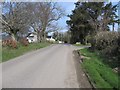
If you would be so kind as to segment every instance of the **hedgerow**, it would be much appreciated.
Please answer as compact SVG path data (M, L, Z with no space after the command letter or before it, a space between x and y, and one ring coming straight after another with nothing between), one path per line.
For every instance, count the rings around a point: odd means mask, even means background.
M101 31L103 32L99 32L95 35L90 38L89 39L90 44L91 42L91 46L93 50L96 50L100 52L100 55L104 56L104 57L109 59L106 61L104 62L106 62L112 66L112 67L116 67L120 66L119 59L120 61L120 33L119 32L105 31Z

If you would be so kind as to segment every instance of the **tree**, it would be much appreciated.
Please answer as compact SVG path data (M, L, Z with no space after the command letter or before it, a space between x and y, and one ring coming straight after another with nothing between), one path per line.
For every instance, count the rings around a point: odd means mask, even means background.
M48 29L49 27L52 28L51 27L55 29L56 24L53 24L53 22L56 23L56 21L60 19L63 15L64 17L64 11L61 6L60 7L57 3L47 2L38 2L40 3L32 2L34 3L26 2L25 3L19 2L7 2L3 3L3 13L1 18L0 19L0 20L2 23L4 27L4 31L7 32L12 35L15 40L17 37L17 33L22 33L27 30L29 30L30 27L34 28L35 32L37 32L38 40L39 41L44 40L45 38L46 33L46 29L49 30L51 29Z
M118 31L120 31L120 0L118 3Z
M112 29L114 32L114 27L115 23L119 22L118 21L117 18L118 16L116 14L117 9L117 5L115 5L113 6L111 2L107 4L102 8L102 21L101 19L102 27L101 25L102 29L103 30L107 30L107 26L110 25L114 26L113 27L113 29Z
M8 33L12 36L15 41L17 37L17 33L21 31L23 31L24 28L29 27L30 22L31 18L30 16L29 18L29 13L27 13L25 7L26 9L25 3L17 2L8 2L6 3L7 2L3 3L3 9L2 18L1 16L0 20L2 23L4 27L4 29L3 30Z
M79 2L77 4L76 2L76 7L74 11L73 9L73 14L68 16L71 18L69 19L71 20L67 21L67 23L70 27L71 35L71 43L79 42L84 43L85 42L85 38L88 33L91 33L88 31L92 30L89 23L87 19L88 19L87 14L86 16L85 7L84 9L83 5L79 5L81 6L78 5L82 3Z
M40 2L38 3L29 3L28 6L31 10L32 15L33 13L33 17L34 17L32 22L31 25L37 33L38 39L40 41L45 39L46 34L46 30L49 31L47 30L51 31L52 30L48 28L52 28L51 27L55 29L56 27L55 23L54 25L53 22L56 23L56 21L57 21L64 16L65 11L63 10L61 6L60 7L57 3L47 2Z
M71 35L71 43L80 42L83 44L85 44L85 40L86 36L91 34L94 35L99 31L105 31L109 30L108 24L113 24L113 27L116 21L115 19L117 16L115 12L116 12L116 5L114 6L113 7L111 3L106 4L102 2L86 2L82 3L79 2L75 3L76 6L71 15L69 15L67 16L71 19L67 21L68 26L69 25L72 37Z
M59 32L57 31L53 33L52 37L58 41L62 41L68 43L70 43L71 32L69 31L63 32Z

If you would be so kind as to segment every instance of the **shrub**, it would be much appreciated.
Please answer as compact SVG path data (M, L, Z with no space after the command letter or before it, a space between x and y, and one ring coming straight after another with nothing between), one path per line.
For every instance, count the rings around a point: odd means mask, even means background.
M11 47L13 48L17 48L17 41L13 40L11 42Z
M26 38L22 38L20 41L20 43L24 46L28 46L29 43L27 39Z
M96 50L100 52L100 56L101 55L109 59L106 61L104 62L106 62L112 66L113 67L115 67L120 66L118 61L120 58L120 33L116 32L104 31L100 32L99 32L94 36L92 36L89 40L91 44L93 50Z
M99 32L94 36L92 44L93 43L94 44L94 48L98 50L102 50L110 46L116 46L118 43L119 34L116 32L102 31L104 32Z
M3 40L2 43L3 48L4 47L9 46L7 47L17 48L17 41L16 41L12 39L6 39L8 40Z

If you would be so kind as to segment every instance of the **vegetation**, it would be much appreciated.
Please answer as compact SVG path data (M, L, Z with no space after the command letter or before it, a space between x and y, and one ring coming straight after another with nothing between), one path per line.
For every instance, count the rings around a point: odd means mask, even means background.
M7 1L3 3L0 3L0 6L2 6L2 17L0 17L0 21L2 24L2 34L4 34L4 39L2 38L3 39L2 42L3 49L2 50L2 60L3 62L13 58L21 55L29 51L41 48L46 46L49 45L47 42L46 43L42 43L46 41L46 38L46 37L49 32L59 30L59 27L56 22L57 21L65 15L64 13L65 13L64 9L61 6L54 2L38 2L40 3L32 2L34 3L28 2L7 2ZM42 42L40 43L34 43L29 45L30 42L27 41L29 41L27 37L30 32L31 34L31 32L37 35L37 42ZM34 39L36 39L36 36L31 37ZM10 36L10 38L7 38L7 36ZM35 40L30 40L33 41Z
M2 62L4 62L16 57L24 54L27 52L31 51L45 47L51 44L46 42L45 42L43 43L33 43L28 46L27 47L20 44L19 45L17 49L15 49L7 47L3 47L2 50Z
M86 42L86 36L90 35L93 36L99 31L99 32L102 31L110 31L109 25L112 25L113 27L113 32L114 30L114 24L119 22L117 21L119 21L117 17L118 17L115 12L116 12L117 8L117 5L115 5L113 6L111 2L107 4L103 2L79 2L75 3L75 5L76 6L74 10L73 10L71 15L69 15L67 16L71 19L67 21L67 23L71 32L71 43L82 42L80 43L85 44Z
M116 23L120 24L120 22L117 15L116 14L117 9L117 5L113 6L111 2L110 3L100 2L78 2L76 3L75 4L75 8L72 12L72 14L67 16L71 19L65 22L68 24L69 32L68 30L65 34L56 32L52 35L56 40L60 40L65 42L67 43L71 43L77 46L80 46L89 42L91 46L91 52L86 49L84 49L80 50L81 55L85 57L82 64L83 67L89 75L91 80L95 85L98 88L110 88L111 90L119 88L118 87L118 81L120 80L120 76L117 73L113 72L113 68L120 67L119 61L120 59L120 33L114 31L115 23ZM65 11L56 3L52 2L43 2L35 3L37 2L32 3L26 2L25 3L21 2L3 2L5 3L1 3L3 7L2 13L2 17L0 17L0 22L2 22L3 27L3 31L12 36L12 38L7 40L4 40L2 43L3 47L2 52L2 62L4 62L11 59L24 54L24 53L44 47L50 45L50 44L46 42L47 43L41 41L45 41L45 38L48 32L55 31L59 29L57 25L57 21L64 16ZM26 38L27 35L31 28L36 32L38 41L42 43L35 43L29 44ZM112 25L112 31L110 31L110 29L109 25ZM75 44L76 42L80 42L82 44ZM23 38L19 41L17 39L19 38Z
M64 32L64 33L56 31L56 32L53 33L53 38L57 39L55 40L58 41L58 40L63 42L70 43L70 39L71 35L70 37L70 31Z
M108 88L112 90L115 90L113 89L117 90L119 84L120 78L120 76L114 72L113 71L108 65L106 65L102 62L104 59L105 58L101 58L98 54L97 56L97 53L91 52L87 50L89 49L81 49L80 51L81 55L82 55L87 58L84 58L82 65L85 70L89 75L92 82L95 84L96 88L102 88L100 89L104 88Z
M112 5L112 3L96 2L78 2L74 4L76 6L71 15L69 15L67 16L71 19L67 21L66 21L68 25L71 35L70 42L74 44L77 42L79 42L82 44L91 43L91 48L90 48L93 53L98 52L99 57L94 54L90 54L90 52L86 51L87 54L90 55L91 60L86 60L84 63L84 65L86 69L89 73L93 80L95 79L94 84L95 82L96 86L100 88L100 87L104 88L105 87L112 87L112 88L117 86L114 81L118 80L114 78L116 76L109 70L116 68L120 69L120 33L114 30L115 24L119 24L120 22L120 20L116 14L117 10L117 5ZM110 26L112 26L113 27L111 31ZM106 75L104 74L105 72L106 70ZM104 58L104 59L101 58L105 57ZM109 66L106 66L107 64ZM103 63L100 62L102 61ZM106 65L104 65L105 63ZM108 68L110 69L107 69Z
M92 50L96 50L99 51L100 55L106 58L108 59L103 61L105 62L111 66L112 68L119 67L120 67L120 62L119 64L120 56L120 33L116 32L102 31L104 32L100 32L98 33L93 37L89 40L92 46L91 48Z
M11 35L14 40L17 40L18 37L21 37L27 34L30 30L32 27L37 34L38 41L44 40L46 36L46 32L47 33L51 31L55 31L54 30L58 29L58 26L56 22L57 21L66 14L63 13L65 12L57 3L51 2L43 2L35 3L37 2L32 3L28 2L3 2L5 3L1 3L0 5L2 4L3 11L2 12L2 18L0 18L0 22L2 22L3 28L3 32L6 32Z

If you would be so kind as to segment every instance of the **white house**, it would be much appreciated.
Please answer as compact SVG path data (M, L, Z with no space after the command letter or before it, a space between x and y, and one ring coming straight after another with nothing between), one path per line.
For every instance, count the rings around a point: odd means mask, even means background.
M58 40L59 45L60 44L64 43L65 42L61 41Z
M51 37L53 36L47 36L46 40L50 42L54 42L57 41L53 38Z
M37 42L37 34L35 33L30 33L27 35L27 39L29 43Z

